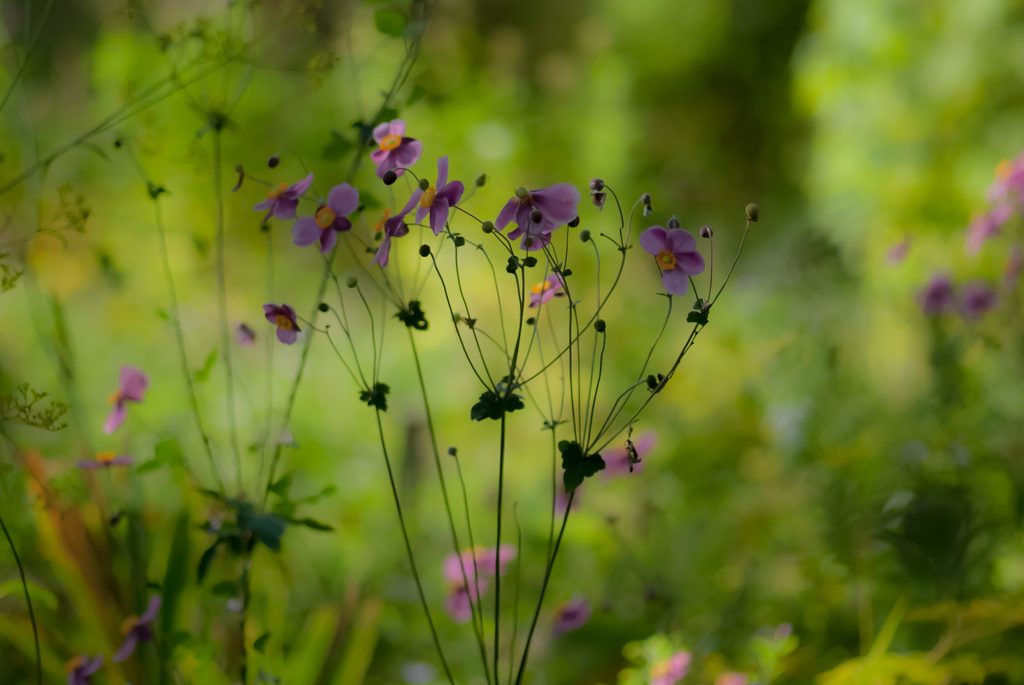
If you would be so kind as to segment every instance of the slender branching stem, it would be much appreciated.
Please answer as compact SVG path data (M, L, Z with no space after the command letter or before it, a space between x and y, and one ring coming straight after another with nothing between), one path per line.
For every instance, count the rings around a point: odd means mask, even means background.
M35 617L32 603L27 584L26 576L19 556L10 534L1 516L0 518L0 525L5 535L17 565L24 592L34 636L37 668L37 681L38 685L42 685L43 679L40 644L37 625Z

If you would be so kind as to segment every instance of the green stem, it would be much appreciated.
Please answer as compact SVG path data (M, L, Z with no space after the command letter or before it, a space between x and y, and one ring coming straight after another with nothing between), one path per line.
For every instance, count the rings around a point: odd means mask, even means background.
M37 679L38 685L42 685L43 679L40 644L37 625L24 571L21 561L9 532L2 518L0 518L0 525L5 535L17 565L27 604L34 635L37 667Z
M503 412L501 418L500 434L499 471L497 503L497 528L495 553L496 557L496 564L500 564L503 485L503 480L506 434L506 421L507 413ZM493 670L496 680L498 676L500 617L500 572L495 572L495 604L494 615L495 619L494 634L494 645Z

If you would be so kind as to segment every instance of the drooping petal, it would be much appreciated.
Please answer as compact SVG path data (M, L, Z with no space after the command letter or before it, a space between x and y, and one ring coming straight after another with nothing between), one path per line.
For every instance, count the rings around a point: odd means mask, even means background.
M292 229L293 241L295 245L306 247L313 244L320 239L322 229L317 223L315 218L311 216L305 216L295 220Z
M131 365L124 365L120 371L120 379L119 388L121 393L125 398L133 401L140 402L144 399L144 395L149 386L150 380L148 375L140 369Z
M106 463L99 460L78 460L77 465L79 468L91 470L95 470L106 467Z
M111 466L125 466L130 465L135 461L131 456L123 455L109 460L108 465Z
M314 174L311 172L302 180L294 184L285 191L285 195L292 199L296 199L304 194L309 189L313 182Z
M83 664L80 668L83 675L87 677L96 673L102 666L104 659L103 654L99 654L91 660L86 657Z
M550 220L559 225L565 224L573 220L578 214L578 205L581 200L581 195L577 188L571 183L561 183L531 192L534 205Z
M162 598L158 595L154 595L150 599L144 612L139 618L139 624L149 624L154 621L162 604Z
M556 614L554 628L554 633L557 635L577 629L585 625L591 615L591 609L588 601L581 596L575 596L556 610Z
M494 223L497 230L501 231L505 229L509 223L513 220L519 207L519 201L515 198L511 198L506 204L499 213Z
M444 197L448 202L449 206L457 205L465 191L464 183L456 180L449 183L442 188L438 187L436 197Z
M431 212L431 207L423 207L422 205L417 209L415 221L417 223L422 223L424 218Z
M447 198L438 198L436 197L430 209L430 226L435 236L440 235L444 228L449 214L449 206Z
M134 651L137 645L138 639L137 631L131 630L126 636L125 641L112 658L113 663L120 663L127 659Z
M515 219L517 226L525 231L529 231L532 223L531 216L533 209L529 204L520 204L516 210Z
M287 330L278 326L276 333L278 338L282 343L290 345L297 341L298 331L294 330Z
M348 184L348 182L334 187L330 190L328 195L327 204L337 217L345 217L352 213L357 209L359 202L359 191Z
M413 193L407 203L399 213L395 215L392 219L401 219L419 203L423 195L423 191L418 188Z
M112 410L106 419L103 428L104 434L109 435L114 433L125 422L127 414L127 410L123 401L117 401Z
M667 232L667 240L666 238L667 249L674 253L677 257L682 253L696 251L696 241L693 235L687 231L682 229L674 229Z
M337 233L333 228L329 228L323 230L320 236L321 247L319 251L323 254L330 252L334 247L337 242Z
M677 266L676 268L669 270L663 271L663 284L666 290L669 294L682 296L686 294L688 288L689 280L687 274Z
M643 232L639 238L640 246L648 253L652 255L657 255L659 251L667 249L667 238L668 230L661 226L652 226Z
M271 208L275 200L270 199L266 199L254 205L253 210L256 211L262 211Z
M438 159L438 164L437 162L438 170L437 179L435 187L439 192L446 186L449 169L449 160L447 155Z
M371 264L377 264L382 267L386 267L388 263L391 244L391 236L386 233L371 263Z
M688 275L697 275L703 272L705 265L703 257L697 251L689 251L691 252L675 253L677 261L676 268L681 270Z

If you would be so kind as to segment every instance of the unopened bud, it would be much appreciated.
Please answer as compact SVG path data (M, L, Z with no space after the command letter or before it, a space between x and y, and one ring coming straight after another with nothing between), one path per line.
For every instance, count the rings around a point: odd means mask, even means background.
M278 166L280 162L279 156L275 154L268 159L268 165L270 168L274 168Z
M641 197L641 202L646 205L650 205L652 200L651 195L648 193L643 193Z
M584 229L580 231L579 236L580 240L585 243L591 240L591 233L588 229Z
M567 224L569 228L574 228L578 226L580 222L580 220L579 216L577 216Z
M430 186L429 179L423 178L419 180L418 186L419 186L420 190L427 191Z
M242 173L243 171L243 165L239 163L235 165L234 170L237 173Z
M599 319L595 321L594 326L595 331L599 333L604 333L606 329L606 323L603 319Z
M327 312L330 308L328 304L324 302L320 302L318 306L318 310L322 312Z
M493 232L495 228L493 222L489 221L484 221L481 226L482 231L486 234Z
M542 213L539 210L535 209L530 212L530 218L533 223L541 223L544 217Z
M476 177L475 182L476 187L482 187L486 184L487 178L486 173L482 173Z
M447 452L449 456L456 457L457 455L457 448L454 446L452 446L448 448Z
M658 379L653 375L649 375L646 379L646 383L649 388L653 390L657 387L658 383Z
M534 325L536 322L536 318L534 317L529 317L526 321L527 325Z
M667 225L668 229L679 229L681 226L680 222L677 217L673 215L669 220Z
M349 277L346 282L347 287L351 289L356 288L358 283L357 279L353 276L354 277Z
M456 247L462 247L465 243L465 239L461 236L456 236L454 240L454 243Z
M604 189L604 183L602 179L598 178L594 178L590 181L589 186L590 190L594 192L598 192Z
M389 186L395 183L397 179L397 173L393 170L387 170L382 177L384 184Z
M422 244L419 249L419 253L421 257L426 257L430 256L431 252L430 246L426 244Z
M706 238L710 238L714 235L712 230L709 226L705 226L700 229L700 233L701 237Z
M758 222L759 213L759 209L758 205L752 203L747 205L745 209L746 215L749 221L754 222Z

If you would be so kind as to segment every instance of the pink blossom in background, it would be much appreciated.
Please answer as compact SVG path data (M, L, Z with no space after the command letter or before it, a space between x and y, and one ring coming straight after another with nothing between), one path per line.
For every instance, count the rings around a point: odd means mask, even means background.
M65 667L68 685L89 685L89 678L99 670L102 666L104 659L101 653L91 659L85 655L77 656L68 661Z
M997 296L994 290L986 283L982 281L976 281L966 285L963 290L961 301L961 308L964 318L970 320L976 320L980 318L988 311L995 307L997 303Z
M127 416L127 402L141 403L149 386L150 382L148 375L136 367L130 365L126 365L121 368L120 373L118 390L109 396L108 400L113 407L104 424L103 429L105 434L109 435L115 432L124 422Z
M995 179L989 188L987 194L989 201L995 204L1007 201L1015 202L1019 204L1024 202L1024 153L1020 153L1014 160L1004 160L997 165L995 172Z
M999 235L1002 227L1010 217L1013 209L1008 205L1000 205L983 214L977 216L969 226L965 247L966 254L973 256L978 253L986 240Z
M601 452L606 464L604 472L605 477L610 477L630 475L630 462L628 452L624 444ZM653 450L657 442L656 433L649 431L645 431L636 438L633 442L637 455L641 458L640 462L632 465L633 473L642 472L644 465L643 459Z
M449 590L444 601L445 612L457 623L467 623L472 618L472 604L478 600L477 590L482 594L487 589L487 577L506 574L508 564L517 554L517 546L510 544L503 544L499 552L498 548L477 548L464 550L459 554L449 554L442 563L442 571Z
M564 286L564 282L559 274L552 273L542 282L532 287L530 293L530 301L529 308L536 308L556 297L561 297L565 295L562 291Z
M255 342L256 336L255 331L246 324L242 322L238 322L235 327L236 341L240 346L247 347L252 346Z
M667 659L654 665L650 669L650 679L651 685L673 685L686 676L692 657L690 653L685 651L677 651Z
M577 595L560 606L555 610L553 632L557 635L579 629L588 622L592 613L589 603L584 596Z
M886 262L891 265L896 265L902 263L906 258L909 253L912 244L910 238L906 238L889 249L886 254Z
M951 311L955 297L951 279L947 275L936 274L922 290L918 292L917 300L925 316L932 316Z
M126 619L122 626L122 631L125 635L125 641L112 658L115 663L123 662L133 653L140 642L151 642L154 638L153 626L160 608L162 600L160 596L154 596L150 600L144 613L139 617L131 616Z

